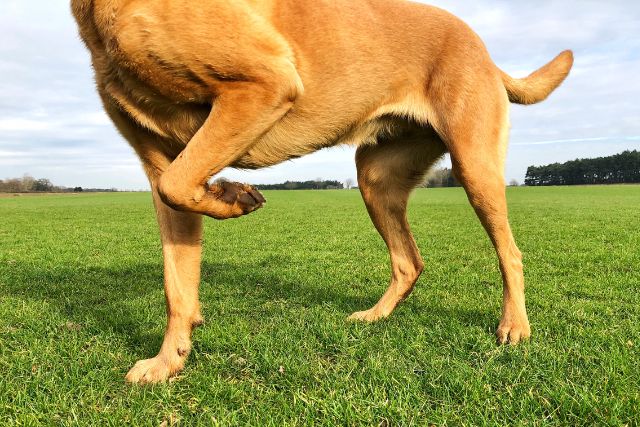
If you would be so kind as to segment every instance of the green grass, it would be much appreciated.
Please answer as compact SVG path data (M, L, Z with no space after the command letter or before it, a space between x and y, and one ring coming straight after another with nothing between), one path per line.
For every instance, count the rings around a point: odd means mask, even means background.
M412 296L388 320L372 325L345 323L349 313L372 306L387 287L389 268L386 248L370 223L357 191L266 192L267 207L245 218L221 222L207 219L201 296L206 324L194 332L194 348L184 373L170 384L142 387L125 385L124 375L136 360L157 354L165 322L159 237L149 194L104 194L0 198L0 425L150 425L292 425L638 425L640 418L640 186L559 188L509 188L512 227L524 256L529 314L534 334L531 341L517 347L495 346L493 333L500 315L501 285L494 251L460 189L417 190L411 201L410 221L427 266Z

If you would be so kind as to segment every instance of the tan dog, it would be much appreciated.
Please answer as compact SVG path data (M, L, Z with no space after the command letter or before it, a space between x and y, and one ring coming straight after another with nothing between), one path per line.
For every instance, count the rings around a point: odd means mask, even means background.
M456 173L497 251L504 284L503 312L497 333L498 341L515 343L531 334L525 306L522 262L508 223L503 170L507 146L509 101L529 105L543 100L565 79L573 63L572 52L566 51L526 79L513 79L496 67L478 36L459 19L440 9L401 0L71 0L82 38L91 52L98 89L108 114L139 156L150 181L162 237L168 324L162 347L156 357L138 362L126 376L130 382L162 382L182 369L190 349L192 327L202 322L198 299L201 253L202 214L219 219L238 217L261 207L265 199L250 186L232 183L208 185L209 179L226 167L255 168L269 166L337 144L355 144L359 187L372 220L389 247L393 272L389 288L373 308L352 314L351 319L374 321L387 316L409 295L424 266L406 220L406 203L411 190L422 181L431 166L448 150Z

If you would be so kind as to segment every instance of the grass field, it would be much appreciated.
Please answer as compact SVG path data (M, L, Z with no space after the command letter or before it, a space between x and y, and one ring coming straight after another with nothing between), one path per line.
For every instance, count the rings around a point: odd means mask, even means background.
M348 314L374 305L387 286L389 271L386 248L371 224L357 191L266 192L268 206L250 216L226 222L207 220L201 296L206 324L194 333L194 348L185 372L171 384L145 387L125 385L124 375L137 359L155 356L161 342L165 321L159 237L149 194L103 194L0 198L0 425L266 425L639 425L640 419L640 186L508 189L513 229L524 256L529 313L534 335L530 342L514 347L496 347L493 334L500 315L501 283L494 251L460 189L421 189L412 198L409 218L427 266L412 296L388 320L372 325L346 323Z

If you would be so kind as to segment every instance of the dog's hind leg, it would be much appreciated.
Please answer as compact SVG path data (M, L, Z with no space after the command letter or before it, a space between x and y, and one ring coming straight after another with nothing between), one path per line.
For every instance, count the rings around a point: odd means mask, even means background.
M509 224L506 197L504 171L508 134L508 104L505 93L490 93L485 98L469 105L482 105L481 109L457 116L464 117L465 123L450 123L448 136L445 140L450 151L454 173L465 189L469 200L492 242L498 255L503 282L503 300L502 317L497 330L497 338L500 343L510 342L514 344L525 338L529 338L531 332L525 305L524 285L522 255L517 247Z
M423 268L423 262L409 227L406 215L407 202L411 191L423 181L428 170L445 153L445 148L439 138L433 136L425 138L423 134L420 138L409 138L370 145L362 146L357 150L356 159L359 187L371 219L387 245L390 253L392 272L390 284L387 290L375 306L368 310L354 313L349 317L353 320L375 321L390 315L397 305L410 294Z

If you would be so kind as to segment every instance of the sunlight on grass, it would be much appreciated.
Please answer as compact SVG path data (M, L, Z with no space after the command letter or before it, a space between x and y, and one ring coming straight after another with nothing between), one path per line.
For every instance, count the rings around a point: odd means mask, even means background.
M349 313L370 307L384 291L390 274L386 249L370 222L357 191L266 192L267 207L247 217L222 223L207 219L201 296L206 324L194 333L194 349L184 374L168 385L135 388L124 384L124 374L137 359L153 356L160 346L165 322L160 245L149 193L0 198L0 424L160 425L163 421L185 425L295 425L315 423L333 425L483 425L490 424L637 425L640 406L640 323L639 225L640 186L508 189L513 232L524 254L528 304L533 340L517 347L496 347L493 334L500 315L501 287L496 257L461 189L420 189L412 198L409 218L427 267L412 296L387 320L371 326L344 322Z

